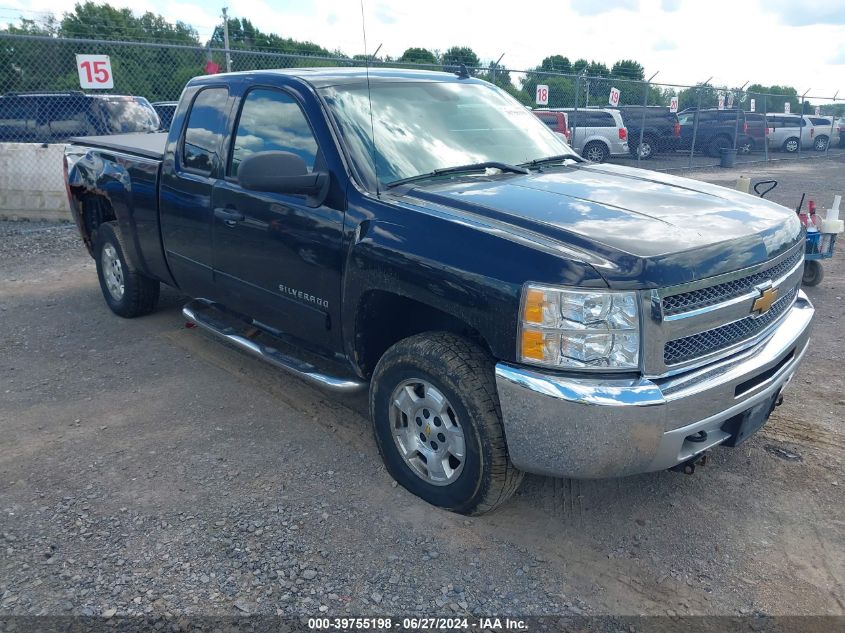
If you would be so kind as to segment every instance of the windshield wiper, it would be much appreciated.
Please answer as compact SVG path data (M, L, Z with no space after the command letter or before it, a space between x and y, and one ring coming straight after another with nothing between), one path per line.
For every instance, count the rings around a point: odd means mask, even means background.
M569 154L564 154L541 158L526 162L527 163L522 163L518 166L525 167L535 167L557 163L560 163L566 160L573 160L577 162L583 162L583 159L574 153L567 153Z
M514 173L525 174L531 173L526 167L495 161L487 161L472 164L436 169L430 172L417 175L393 181L386 184L387 189L407 183L435 177L442 175L469 172L473 172L492 168Z

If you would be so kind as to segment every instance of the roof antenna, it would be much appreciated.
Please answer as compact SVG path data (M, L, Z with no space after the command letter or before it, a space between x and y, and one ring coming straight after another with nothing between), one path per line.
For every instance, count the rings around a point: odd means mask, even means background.
M378 175L378 170L376 158L376 150L372 104L369 74L370 57L367 53L367 46L365 21L364 0L360 0L362 19L362 27L364 47L365 66L371 126L371 158L375 176L376 192L376 196L380 195L380 185ZM381 44L376 52L381 49Z
M462 61L459 65L458 71L455 73L459 79L467 79L471 77L466 66Z

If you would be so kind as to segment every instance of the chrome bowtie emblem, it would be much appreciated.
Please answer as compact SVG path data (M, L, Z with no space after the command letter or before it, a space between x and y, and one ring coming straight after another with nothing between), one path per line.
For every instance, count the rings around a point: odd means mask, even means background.
M779 293L777 288L768 288L761 290L760 296L753 301L752 312L761 315L768 311L776 300Z

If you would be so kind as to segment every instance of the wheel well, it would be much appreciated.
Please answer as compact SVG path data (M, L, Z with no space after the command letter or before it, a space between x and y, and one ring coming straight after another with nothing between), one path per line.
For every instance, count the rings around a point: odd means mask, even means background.
M371 376L378 361L387 349L402 339L428 331L447 331L470 339L476 342L489 352L489 347L478 331L461 319L431 306L406 297L383 291L370 291L360 301L355 320L355 339L354 350L356 362L366 377Z
M99 226L107 222L114 221L116 216L112 207L108 200L102 196L93 194L86 194L77 197L78 203L78 207L81 220L83 240L89 252L93 254L94 243L96 239L97 230Z

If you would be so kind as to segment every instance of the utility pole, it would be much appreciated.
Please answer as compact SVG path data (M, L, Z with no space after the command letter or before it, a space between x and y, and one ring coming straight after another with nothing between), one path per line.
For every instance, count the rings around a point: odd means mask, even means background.
M231 73L232 69L231 58L229 50L229 35L227 7L223 7L222 11L222 15L224 23L224 43L225 53L226 71Z

